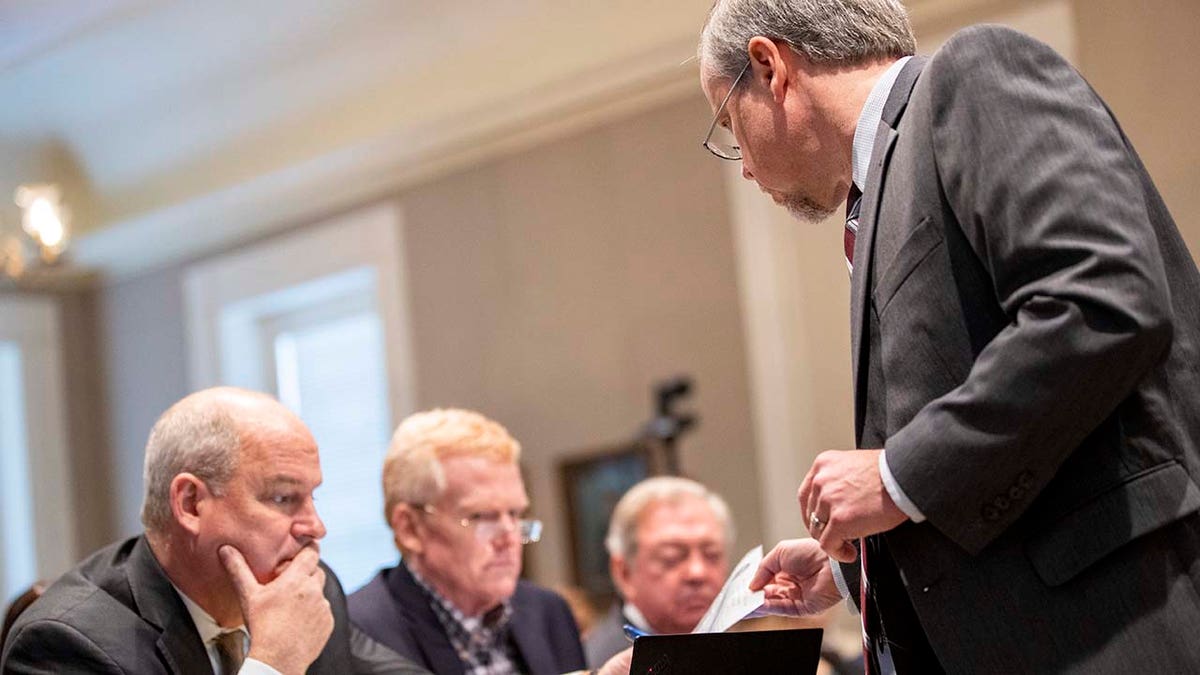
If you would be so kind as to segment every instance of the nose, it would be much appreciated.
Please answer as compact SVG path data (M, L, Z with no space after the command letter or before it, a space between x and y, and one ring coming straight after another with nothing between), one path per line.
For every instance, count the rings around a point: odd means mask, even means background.
M494 522L494 530L490 535L489 539L500 542L506 545L515 542L519 543L520 533L520 519L509 513L502 513L498 519Z
M754 180L754 176L744 161L742 163L742 174L744 179L749 180Z
M685 564L684 570L686 577L690 580L700 580L708 577L708 564L704 557L703 553L699 551L692 551L689 555Z
M305 508L297 517L293 523L292 534L298 540L305 542L323 539L327 532L326 527L317 512L313 501L309 499Z

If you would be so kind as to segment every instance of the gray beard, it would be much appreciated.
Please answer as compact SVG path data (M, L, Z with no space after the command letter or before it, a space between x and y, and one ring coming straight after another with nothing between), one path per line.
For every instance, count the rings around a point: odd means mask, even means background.
M797 194L788 194L779 203L796 219L809 224L818 224L823 222L831 216L837 209L820 206L808 198Z

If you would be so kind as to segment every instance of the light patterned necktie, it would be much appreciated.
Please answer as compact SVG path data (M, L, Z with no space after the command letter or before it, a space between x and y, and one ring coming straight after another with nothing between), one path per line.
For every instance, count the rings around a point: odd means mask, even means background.
M213 641L217 652L222 675L236 675L240 670L245 658L245 644L244 635L241 629L219 634Z

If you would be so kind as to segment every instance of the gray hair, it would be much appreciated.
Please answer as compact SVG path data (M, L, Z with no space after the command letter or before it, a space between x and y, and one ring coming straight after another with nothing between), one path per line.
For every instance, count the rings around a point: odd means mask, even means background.
M140 517L147 532L163 532L173 519L170 501L170 484L176 475L187 472L196 475L215 495L221 495L238 464L241 436L237 422L222 399L229 396L249 396L275 400L263 394L231 388L221 388L201 391L184 398L162 414L152 429L146 447L144 470L145 496Z
M786 43L793 50L815 63L840 63L855 65L887 58L897 58L915 54L915 39L906 10L899 0L716 0L701 34L698 50L699 59L710 76L732 78L746 65L747 45L752 37L761 36Z
M721 523L726 545L731 545L735 537L734 525L727 504L720 496L697 481L673 476L660 476L646 479L633 486L620 499L614 509L605 541L605 545L610 556L617 556L628 559L636 553L637 547L636 530L643 513L653 505L661 503L677 503L690 499L704 500Z

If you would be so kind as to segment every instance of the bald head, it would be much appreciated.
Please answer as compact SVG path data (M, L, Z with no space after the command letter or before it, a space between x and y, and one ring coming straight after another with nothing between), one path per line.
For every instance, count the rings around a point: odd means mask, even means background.
M142 521L148 532L162 532L171 521L170 488L172 478L181 473L191 473L201 480L216 494L220 494L239 463L244 448L257 446L254 440L296 434L310 435L303 423L283 405L266 394L233 387L216 387L194 393L177 402L161 415L151 431L146 448L144 469L145 497L142 510Z

